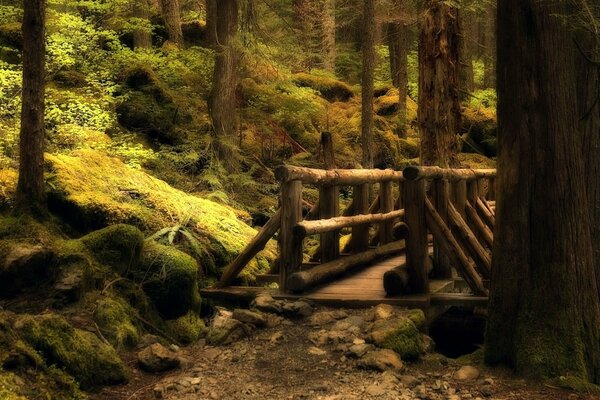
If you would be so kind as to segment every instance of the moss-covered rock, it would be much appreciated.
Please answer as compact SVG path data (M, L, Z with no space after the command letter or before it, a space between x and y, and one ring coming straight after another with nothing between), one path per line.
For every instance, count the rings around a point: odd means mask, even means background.
M418 327L422 326L425 321L424 313L420 310L411 310L408 314L397 317L388 319L378 320L373 324L370 338L376 346L393 350L400 355L403 360L414 360L419 358L425 351L425 343L423 343Z
M144 241L144 235L137 227L124 224L117 224L93 232L79 239L91 253L99 262L112 268L119 274L124 275L131 269L136 267L139 260Z
M239 254L250 240L256 235L256 231L240 220L239 216L249 216L209 200L182 192L143 172L129 167L119 160L94 150L78 150L69 155L46 155L51 173L49 177L52 189L49 195L51 209L83 232L119 223L130 223L151 234L166 227L178 224L185 226L203 248L204 258L198 260L203 267L217 265L217 273ZM250 262L240 276L242 283L252 283L256 275L268 271L270 262L276 257L276 245L272 241L257 257Z
M9 240L4 240L0 242L0 297L12 297L20 293L26 288L38 285L51 279L53 274L52 266L55 256L54 252L45 246L30 244L25 242Z
M176 319L166 321L166 324L168 331L173 338L184 344L190 344L195 342L206 334L207 329L203 320L199 316L197 312L192 310L185 315Z
M488 157L495 157L497 153L497 123L495 110L488 108L465 108L463 111L462 131L466 133L463 136L463 141L462 152L477 153L483 154Z
M190 310L199 306L200 301L197 278L198 274L198 264L192 257L171 246L166 246L148 241L144 247L139 266L133 273L134 279L142 285L144 290L152 300L158 311L167 319L174 319L183 316Z
M347 84L334 78L326 76L303 73L298 73L293 76L293 80L295 84L301 87L309 87L317 91L326 99L331 102L340 101L344 102L347 101L354 96L354 90Z
M61 87L66 88L79 88L83 87L87 85L87 80L85 74L75 70L61 70L52 76L52 81L56 83Z
M122 298L115 296L105 296L99 297L95 303L93 318L105 338L112 344L117 347L125 346L130 348L136 346L140 339L140 328L135 320L133 320L133 316L137 314L136 310Z
M127 379L126 367L111 346L103 342L93 333L75 328L68 323L63 317L51 314L36 316L22 316L15 323L15 328L23 339L43 356L48 364L53 364L63 369L75 378L84 390L100 386L124 383Z

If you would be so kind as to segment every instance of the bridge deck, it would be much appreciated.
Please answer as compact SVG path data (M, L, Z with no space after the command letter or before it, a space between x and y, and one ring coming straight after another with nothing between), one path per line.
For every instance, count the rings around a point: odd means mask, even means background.
M225 300L244 299L249 300L261 292L269 292L274 298L283 299L294 299L305 298L320 304L337 307L366 307L384 303L400 306L427 309L432 305L485 305L487 298L468 296L458 294L444 293L454 288L455 280L430 280L430 295L412 295L392 297L388 297L383 287L383 276L385 272L405 262L405 254L397 256L381 260L355 273L299 294L281 293L277 290L257 287L239 287L234 286L221 289L205 289L200 292L204 297Z

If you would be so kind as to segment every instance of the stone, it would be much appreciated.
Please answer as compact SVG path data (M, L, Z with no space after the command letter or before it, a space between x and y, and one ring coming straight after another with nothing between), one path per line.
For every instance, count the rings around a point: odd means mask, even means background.
M394 314L394 307L388 304L380 304L375 307L373 311L375 321L376 320L378 320L391 318Z
M284 337L283 333L280 331L276 332L270 337L270 342L273 344L279 343L279 342L283 341Z
M415 360L419 358L424 351L420 333L412 318L405 316L399 316L375 321L372 325L369 340L377 346L395 351L405 360Z
M480 376L480 371L476 368L472 366L467 365L462 367L452 375L455 380L471 380L476 379Z
M421 334L420 338L421 348L424 353L430 353L434 351L435 349L435 343L431 337L427 335L423 334Z
M326 355L327 353L326 351L321 349L317 347L310 347L308 350L309 353L313 355L320 356Z
M359 367L366 369L370 369L380 371L384 371L390 369L402 370L403 364L398 354L391 350L387 349L381 349L368 352L359 362Z
M374 345L368 344L363 343L361 344L355 344L351 346L350 347L347 352L347 356L354 358L360 358L364 356L365 354L374 349Z
M156 343L160 343L161 342L161 338L155 335L149 334L144 334L140 339L138 343L138 348L142 349Z
M232 318L241 322L250 324L260 328L267 326L267 319L263 314L249 310L241 309L235 309L232 314Z
M480 393L485 397L491 397L494 393L493 389L489 386L482 386L480 390Z
M282 302L278 301L274 299L270 295L266 293L262 293L255 298L251 304L251 308L264 312L269 313L282 314Z
M288 302L284 303L283 308L283 312L287 317L294 318L305 318L311 316L313 313L313 309L312 305L305 301L300 300L293 302Z
M336 320L332 314L332 312L326 311L322 311L320 312L314 313L308 320L308 325L313 326L322 326L333 322Z
M488 385L493 385L494 383L494 382L493 378L485 378L483 382L483 384Z
M376 397L382 396L382 395L386 394L387 390L385 387L375 384L371 384L373 385L369 385L366 389L366 393L371 396Z
M0 298L9 298L18 294L23 290L29 287L35 286L51 277L52 268L52 263L55 257L53 252L39 245L32 245L25 243L11 244L5 254L4 260L0 261Z
M177 354L158 343L156 343L147 347L138 353L138 362L142 370L149 372L161 372L171 370L180 367L180 360Z
M217 324L214 324L209 328L206 340L208 344L215 346L220 345L227 345L249 336L252 330L249 325L243 323L235 319L229 318L230 319L225 319Z
M411 389L421 384L421 381L417 378L411 375L404 375L400 377L400 383L404 386Z

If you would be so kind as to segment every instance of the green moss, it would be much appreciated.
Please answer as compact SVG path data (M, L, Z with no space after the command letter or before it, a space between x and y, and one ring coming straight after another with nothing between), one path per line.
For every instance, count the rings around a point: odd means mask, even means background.
M246 245L256 235L256 231L238 219L240 213L233 209L203 198L184 193L153 177L140 170L135 170L127 166L118 159L109 157L102 153L90 150L79 150L69 155L46 155L52 173L48 178L53 188L50 194L52 209L66 218L70 222L82 230L96 229L116 223L130 223L151 234L166 227L181 224L205 247L207 260L199 260L202 265L216 264L220 269L225 267ZM270 242L262 253L252 260L241 274L242 283L253 283L255 275L267 272L266 265L275 258L276 252L275 242Z
M373 326L372 331L372 340L377 346L393 350L399 354L403 360L413 360L418 359L423 352L423 345L420 337L420 333L413 319L416 319L419 323L423 313L418 313L414 312L407 317L402 317L376 321Z
M483 155L474 153L460 153L458 156L460 162L463 166L467 168L480 169L492 169L496 168L496 162L493 160Z
M293 76L293 80L295 84L301 87L309 87L317 91L326 99L331 102L338 101L347 101L354 96L354 90L347 84L334 78L328 76L303 73L298 73Z
M7 372L3 372L0 368L0 400L29 400L20 394L20 388L22 385L23 381L14 374Z
M140 230L134 226L122 224L117 224L106 228L95 231L79 239L98 261L113 268L118 273L122 275L137 265L144 242L144 236Z
M206 327L203 320L199 317L198 313L194 311L190 311L185 315L177 319L166 321L166 325L170 335L183 344L189 344L196 341L206 334Z
M569 375L567 376L561 376L553 380L552 379L552 383L562 388L568 389L580 393L584 393L589 395L600 396L600 386L590 383L586 380L576 376Z
M102 332L103 336L113 345L118 347L125 346L130 348L136 346L140 338L140 331L138 325L132 320L132 316L137 313L124 299L117 297L102 296L95 303L95 311L93 316L94 320Z
M122 383L127 380L126 367L111 346L100 341L97 336L90 332L74 328L61 316L50 314L38 316L22 316L15 324L16 329L26 342L42 354L49 364L53 364L63 369L74 377L85 390L99 386Z
M167 319L177 318L185 314L190 310L199 306L200 302L197 277L198 273L198 264L192 257L170 246L160 245L148 240L144 248L139 266L134 273L134 279L142 284L144 290L152 300L158 311Z

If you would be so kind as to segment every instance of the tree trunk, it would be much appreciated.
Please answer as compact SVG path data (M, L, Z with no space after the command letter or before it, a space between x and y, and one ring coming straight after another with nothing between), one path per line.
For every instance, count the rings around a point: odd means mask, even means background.
M24 9L22 29L23 39L23 81L20 138L20 157L18 182L16 195L17 207L21 209L28 210L40 215L44 215L46 211L46 199L44 177L44 149L45 135L44 122L45 64L45 0L24 0Z
M183 33L182 33L180 13L179 0L160 0L161 9L169 38L170 41L176 44L181 47L185 46L184 45Z
M336 44L335 36L336 32L335 7L335 0L322 0L322 16L321 20L322 30L322 46L323 68L324 69L335 74Z
M485 15L484 36L484 88L496 88L496 6L496 0L492 0L488 3Z
M458 12L459 20L459 37L460 45L459 47L460 53L459 57L460 61L460 68L459 72L460 82L460 96L462 100L468 99L470 94L474 91L475 87L474 80L473 57L474 55L473 44L476 39L474 36L474 22L476 19L474 13L467 10L461 10Z
M209 100L209 112L212 122L217 153L223 161L231 161L231 145L237 129L236 97L237 79L237 53L235 42L238 24L238 9L237 0L219 0L217 7L217 17L216 26L217 38L216 55L212 89Z
M485 360L490 363L506 363L521 373L536 376L554 377L571 375L600 384L600 303L593 264L592 245L581 140L575 131L578 123L574 43L560 15L571 15L564 2L540 2L536 0L504 0L498 4L498 148L498 195L488 325L486 331Z
M149 9L150 5L147 0L133 0L131 6L132 4L132 16L137 19L138 19L137 24L147 23L149 26ZM138 28L133 31L133 43L134 49L143 48L152 48L152 34L150 30L142 28Z
M577 97L579 101L579 118L583 141L583 154L585 165L586 187L591 216L593 245L597 284L600 293L600 241L596 239L600 237L600 139L600 102L598 98L600 87L600 69L590 61L595 60L600 60L600 32L595 38L593 34L582 32L578 34L577 42L580 47L577 57L577 74L578 82Z
M364 0L363 20L362 59L362 96L361 119L362 168L373 168L373 133L374 127L373 112L374 80L375 58L375 7L374 0Z
M393 22L388 25L388 32L387 32L391 74L393 85L399 90L399 117L397 133L400 137L406 137L406 125L408 86L408 59L409 31L405 24L401 22Z
M217 30L216 26L217 16L217 0L205 0L206 20L206 46L210 48L215 48L217 41Z
M425 5L425 10L422 22L419 45L419 96L418 121L421 140L421 165L435 165L445 168L458 166L457 154L458 148L457 135L459 131L461 116L460 112L458 55L459 51L457 10L447 5L441 0L428 0Z

